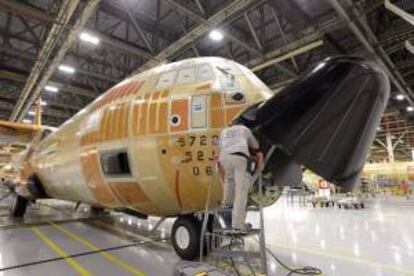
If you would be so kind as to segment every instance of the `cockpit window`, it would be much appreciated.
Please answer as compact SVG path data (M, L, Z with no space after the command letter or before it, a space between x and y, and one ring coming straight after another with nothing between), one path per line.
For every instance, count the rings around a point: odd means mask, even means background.
M212 67L208 64L202 64L198 66L197 67L197 80L200 81L212 80L214 79L214 75Z
M183 84L196 82L195 81L196 76L195 71L196 71L194 66L191 67L183 68L179 70L177 79L176 84Z
M172 71L162 74L161 75L157 83L156 88L156 89L168 87L173 85L175 81L176 77L177 71Z

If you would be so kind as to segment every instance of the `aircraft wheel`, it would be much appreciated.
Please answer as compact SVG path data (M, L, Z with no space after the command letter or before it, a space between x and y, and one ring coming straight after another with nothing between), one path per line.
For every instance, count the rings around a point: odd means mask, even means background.
M25 198L17 194L16 193L13 197L13 199L11 205L11 215L14 217L23 217L26 211L28 203L28 200Z
M359 205L358 204L354 204L354 208L357 209L359 209Z
M360 206L362 210L364 207L365 207L363 202L362 204L361 202Z
M337 205L340 210L342 207L342 206L343 205L339 204Z
M200 241L201 229L202 225L200 221L196 217L192 216L179 216L175 222L172 229L172 244L175 251L180 257L186 260L192 260L196 259L199 255L200 247Z

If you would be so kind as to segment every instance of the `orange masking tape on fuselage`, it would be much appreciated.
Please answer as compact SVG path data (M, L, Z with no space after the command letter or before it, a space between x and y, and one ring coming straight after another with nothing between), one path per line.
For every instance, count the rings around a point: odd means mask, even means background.
M124 131L125 129L124 124L126 120L125 114L126 115L125 109L125 105L124 104L120 104L118 110L118 114L116 127L116 135L115 139L120 139L124 137Z
M147 131L147 114L148 104L149 103L145 102L141 105L140 111L139 124L139 135L145 135Z
M225 114L224 110L220 108L221 109L214 109L210 110L210 127L214 129L218 128L222 128L225 127Z
M179 170L176 170L175 179L175 188L176 198L180 208L182 208L182 203L180 193L180 188L179 184L180 178L180 174Z
M140 122L139 118L141 105L142 105L141 101L141 97L137 97L134 102L133 105L133 110L132 125L132 129L133 135L134 137L138 136L139 132L139 126Z
M104 205L108 206L112 206L116 204L116 200L103 180L100 170L99 165L98 155L96 150L90 150L81 154L81 162L83 174L87 183L87 184L95 198L98 202Z
M161 215L165 212L150 200L141 188L139 184L135 182L114 182L109 185L112 191L123 205L132 208L141 212Z
M210 95L210 108L222 108L223 104L222 101L222 94L217 93Z
M245 106L236 106L238 107L234 107L226 108L225 114L226 112L226 125L227 125L232 122L232 121L240 112L244 107Z
M164 89L161 94L160 97L162 99L166 99L167 98L169 94L169 90L168 89Z
M138 206L141 204L146 204L151 203L151 201L143 191L140 186L137 182L115 182L110 184L111 189L112 189L119 198L120 201L124 204L128 206L129 205L133 205Z
M171 125L171 129L170 127L171 132L175 132L184 131L188 130L188 100L186 99L179 99L177 100L173 100L171 104L171 115L174 115L179 116L179 122L175 125Z
M199 93L201 91L208 90L206 91L210 90L211 86L211 82L207 82L209 83L202 84L197 86L196 89Z
M112 121L114 117L113 115L114 111L109 108L109 106L106 106L105 109L106 114L107 112L107 117L105 122L104 125L104 137L103 135L104 141L106 141L110 139L110 135L112 126Z
M158 133L167 133L168 129L168 103L166 102L162 102L159 104L158 119Z
M107 140L112 140L116 138L117 124L117 120L119 113L119 106L117 105L116 104L112 111L109 113L111 118L110 121L110 126L107 131Z
M131 117L130 114L130 105L129 100L128 102L124 103L123 107L124 111L124 118L123 125L122 138L126 138L129 137L129 129Z

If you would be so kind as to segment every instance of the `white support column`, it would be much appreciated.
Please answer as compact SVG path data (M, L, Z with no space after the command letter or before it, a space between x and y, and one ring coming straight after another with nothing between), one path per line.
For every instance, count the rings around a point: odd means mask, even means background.
M387 132L386 135L386 141L388 156L388 161L392 163L393 161L394 163L394 154L392 140L392 136L390 132Z

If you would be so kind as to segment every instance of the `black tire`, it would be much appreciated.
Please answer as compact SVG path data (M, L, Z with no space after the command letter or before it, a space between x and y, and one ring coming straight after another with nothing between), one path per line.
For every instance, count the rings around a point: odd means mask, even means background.
M342 207L342 206L343 205L339 204L337 205L340 210Z
M199 257L200 251L200 240L202 223L194 216L190 215L191 216L182 216L178 217L173 226L171 238L172 238L172 244L175 251L182 259L191 261ZM180 235L187 235L188 241L183 241L181 237L177 237Z
M312 204L314 208L316 207L316 203L313 202Z
M360 203L360 205L361 209L365 208L364 203Z
M17 194L15 194L12 201L11 206L11 216L16 218L23 217L26 211L28 203L28 200L25 198Z
M330 203L328 201L327 203L326 201L325 206L329 208L330 207Z
M359 209L359 205L358 204L354 204L354 208L357 209Z

